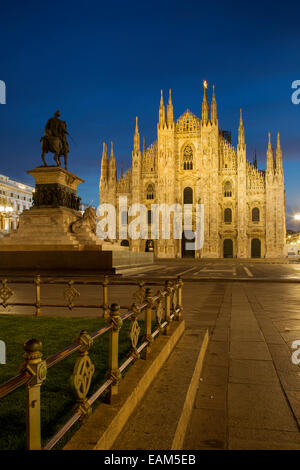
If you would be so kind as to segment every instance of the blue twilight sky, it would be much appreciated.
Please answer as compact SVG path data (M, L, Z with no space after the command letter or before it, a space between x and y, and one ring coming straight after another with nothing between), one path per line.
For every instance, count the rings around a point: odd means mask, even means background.
M146 146L156 139L156 128L161 87L166 100L171 87L175 119L188 108L200 117L204 78L208 81L210 99L212 83L215 83L220 127L232 131L233 142L236 146L240 106L243 110L248 159L252 160L255 147L260 168L264 168L268 130L272 135L272 144L276 144L276 132L280 131L284 162L287 203L287 225L291 228L290 213L300 209L300 105L293 105L291 99L293 80L300 80L300 5L295 2L252 1L248 2L170 1L152 2L130 1L13 1L1 4L0 53L0 79L5 81L7 89L7 105L0 105L0 173L31 184L33 180L25 171L40 164L40 140L46 121L59 108L75 143L70 140L69 170L86 180L78 190L85 202L97 204L102 142L113 142L118 165L123 160L125 170L130 164L135 118L138 114L140 134L146 138Z

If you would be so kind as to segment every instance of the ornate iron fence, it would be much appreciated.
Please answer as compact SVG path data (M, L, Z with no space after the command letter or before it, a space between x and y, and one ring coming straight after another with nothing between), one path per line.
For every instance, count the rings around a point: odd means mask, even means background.
M180 320L183 312L182 301L182 281L179 276L176 281L165 281L164 286L153 295L152 286L161 284L152 282L147 288L144 283L139 283L139 287L133 298L133 302L130 308L124 313L120 313L120 306L115 303L108 307L107 290L102 306L103 314L107 319L107 324L89 335L86 331L81 331L75 341L64 349L43 361L41 352L42 344L38 339L31 339L24 344L25 352L24 356L25 360L19 374L0 386L0 399L22 386L26 385L27 401L27 449L32 450L38 450L42 449L41 430L41 402L40 391L48 370L72 354L78 353L71 379L71 385L76 397L77 404L74 412L71 417L53 437L44 445L43 450L51 450L70 429L73 425L84 417L88 417L92 410L91 405L106 391L110 403L113 396L117 395L122 372L132 363L140 358L147 359L151 351L151 346L156 336L160 333L167 333L173 320ZM88 396L95 368L89 356L89 350L94 341L109 331L110 336L109 345L109 365L103 383L92 395ZM131 321L129 337L130 347L130 356L119 366L119 332L124 322ZM2 291L0 295L3 307L10 305L21 305L7 302L10 296L9 288L5 279L2 283ZM74 286L69 281L67 299L69 308L74 308L73 301L75 297ZM41 306L39 292L41 281L39 277L35 279L38 301L34 304L25 304L36 306L36 316L41 314L39 310ZM144 313L145 333L140 346L138 344L141 330L138 318ZM111 285L138 284L133 282L118 283L110 282ZM104 279L102 288L107 288L109 283L108 279ZM155 326L153 330L152 320L155 315Z

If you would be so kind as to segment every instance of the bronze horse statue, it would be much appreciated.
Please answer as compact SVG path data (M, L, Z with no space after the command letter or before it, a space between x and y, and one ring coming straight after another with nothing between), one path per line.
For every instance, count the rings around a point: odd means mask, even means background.
M58 110L53 117L49 119L46 125L45 130L45 135L40 139L41 143L42 151L41 158L44 166L48 166L45 159L45 154L50 152L54 154L54 159L57 165L57 166L61 167L61 156L65 157L64 158L64 165L67 170L67 162L69 147L66 137L67 132L66 127L66 123L58 118L60 114Z

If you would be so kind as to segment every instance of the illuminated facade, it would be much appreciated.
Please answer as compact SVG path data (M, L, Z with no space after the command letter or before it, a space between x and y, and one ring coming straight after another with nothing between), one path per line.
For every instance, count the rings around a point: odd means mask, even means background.
M267 149L266 162L266 170L257 169L256 156L253 163L247 161L244 128L241 112L240 117L237 148L232 145L227 133L220 130L217 115L217 106L214 88L210 107L207 96L207 85L205 81L201 120L188 109L174 122L171 90L166 112L162 92L159 110L159 118L157 126L157 140L147 148L140 149L140 138L137 119L132 154L132 167L117 179L116 160L112 149L109 159L107 147L104 143L101 166L100 191L100 202L117 205L118 196L127 196L128 204L143 203L150 212L152 203L179 204L204 204L204 244L202 249L193 252L185 250L186 238L165 240L151 240L149 228L149 240L120 240L124 245L128 243L133 251L147 251L149 246L154 246L155 255L164 258L192 257L199 258L252 258L276 258L285 256L285 196L281 146L278 132L276 150L272 149L270 133ZM196 226L194 216L192 230Z
M29 209L32 204L32 196L34 188L28 185L12 180L8 177L0 174L0 233L5 234L9 233L17 228L20 215L24 209Z

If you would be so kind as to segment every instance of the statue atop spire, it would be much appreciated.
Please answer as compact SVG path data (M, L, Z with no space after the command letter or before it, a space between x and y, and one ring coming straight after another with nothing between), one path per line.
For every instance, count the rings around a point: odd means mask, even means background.
M204 92L202 106L202 125L208 123L209 115L209 106L207 98L207 82L204 80L203 84Z

